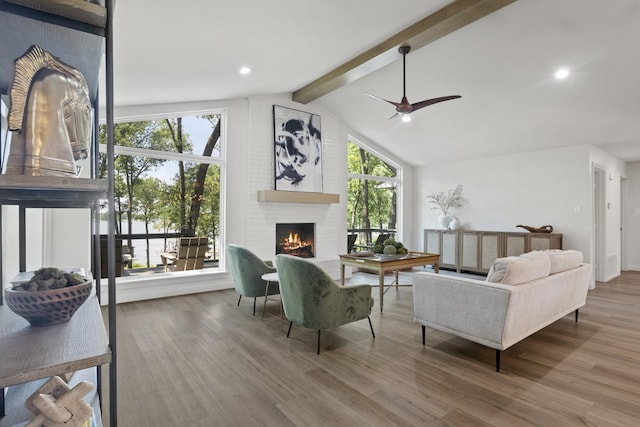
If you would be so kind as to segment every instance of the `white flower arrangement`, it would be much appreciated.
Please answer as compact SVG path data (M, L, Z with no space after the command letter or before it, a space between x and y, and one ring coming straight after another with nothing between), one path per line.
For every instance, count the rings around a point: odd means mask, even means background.
M449 209L456 207L461 207L463 203L462 194L462 185L458 185L455 189L449 190L447 194L443 192L431 194L427 196L428 202L437 205L430 209L439 209L443 215L449 215Z

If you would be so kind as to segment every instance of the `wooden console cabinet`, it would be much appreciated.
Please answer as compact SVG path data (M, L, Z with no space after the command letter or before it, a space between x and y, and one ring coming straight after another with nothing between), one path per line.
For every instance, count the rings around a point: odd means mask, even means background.
M459 272L464 271L482 273L487 273L496 258L519 255L533 250L556 249L562 249L562 234L554 233L531 233L464 230L448 230L424 229L424 252L440 254L440 267L446 269L453 269Z

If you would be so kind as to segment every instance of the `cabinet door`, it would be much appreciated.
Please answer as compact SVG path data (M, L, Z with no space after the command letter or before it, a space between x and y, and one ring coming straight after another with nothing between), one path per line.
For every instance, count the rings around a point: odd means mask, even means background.
M441 249L440 266L444 268L450 268L458 270L458 233L454 231L443 231L441 239Z
M441 230L433 230L425 229L424 232L424 252L428 253L437 254L441 254L440 240L441 242Z
M503 252L503 244L502 233L494 232L482 232L480 235L480 262L479 271L484 272L488 272L495 259L499 258Z
M504 233L504 256L518 256L526 252L527 244L527 235L523 233Z
M560 234L535 233L528 236L528 251L542 250L553 249L562 249L562 235Z
M460 270L473 271L479 271L480 265L480 249L479 244L480 240L480 236L479 232L468 231L460 233Z

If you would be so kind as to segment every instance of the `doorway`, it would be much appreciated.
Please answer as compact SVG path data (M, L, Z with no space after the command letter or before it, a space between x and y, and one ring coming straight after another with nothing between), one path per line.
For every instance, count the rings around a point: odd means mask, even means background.
M593 172L593 219L594 253L593 257L594 277L596 281L606 281L605 256L606 252L605 217L606 213L605 209L606 205L605 192L605 172L601 169L594 167Z

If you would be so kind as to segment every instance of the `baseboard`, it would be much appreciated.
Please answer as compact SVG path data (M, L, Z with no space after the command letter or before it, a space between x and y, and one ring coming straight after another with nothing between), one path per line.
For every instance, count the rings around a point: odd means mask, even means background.
M235 288L230 273L217 271L211 272L206 270L167 273L156 275L122 278L117 278L116 291L116 303L122 303L190 294L230 289ZM335 280L340 280L340 264L338 259L310 259L328 273ZM107 279L103 279L101 285L102 305L106 305L108 301L108 292ZM345 278L351 278L351 268L345 268Z
M605 282L607 282L616 278L620 276L620 275L619 271L618 273L611 274L606 277L604 281Z
M152 299L229 289L234 287L232 280L229 273L219 272L205 272L201 270L193 272L167 273L161 275L132 278L125 281L117 280L116 289L116 303L121 303ZM102 305L108 304L107 281L103 278L101 285Z

